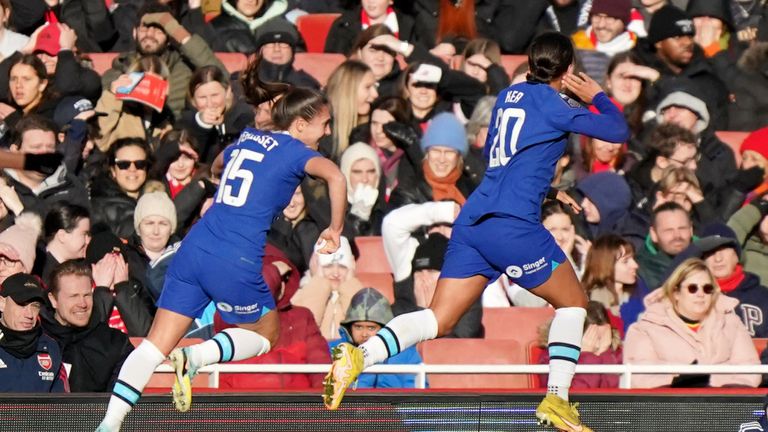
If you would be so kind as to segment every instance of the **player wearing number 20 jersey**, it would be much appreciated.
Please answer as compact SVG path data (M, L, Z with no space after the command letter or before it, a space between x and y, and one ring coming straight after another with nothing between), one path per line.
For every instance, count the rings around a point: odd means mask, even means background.
M305 176L305 166L310 159L322 156L286 133L270 133L248 128L242 132L237 142L224 151L225 169L213 204L185 238L167 273L164 289L158 302L158 306L192 318L198 316L212 299L215 303L226 322L239 323L254 322L274 308L274 300L262 277L262 264L267 232L273 220L288 204L296 188Z
M601 114L592 113L573 100L559 93L547 84L529 81L511 86L500 93L494 108L484 152L488 160L488 168L482 182L469 198L458 216L446 256L441 277L465 278L480 274L493 281L503 272L525 288L533 288L546 281L556 266L565 260L565 256L549 233L540 223L540 208L554 175L556 164L564 152L569 132L576 132L611 142L622 143L629 139L629 130L621 112L602 91L592 101Z

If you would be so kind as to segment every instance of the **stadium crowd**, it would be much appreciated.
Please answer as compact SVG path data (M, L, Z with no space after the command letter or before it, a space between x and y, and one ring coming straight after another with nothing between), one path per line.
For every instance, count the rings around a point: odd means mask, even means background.
M571 36L577 52L577 67L598 81L625 116L633 135L627 143L610 143L574 134L558 165L552 188L571 194L584 209L578 214L553 199L543 203L542 220L577 270L591 301L582 350L583 363L760 364L752 339L768 337L768 8L759 0L413 0L0 0L0 146L9 152L62 154L61 162L32 169L3 169L0 179L0 391L110 391L123 361L134 347L129 339L147 336L166 271L186 233L214 201L220 177L238 179L238 170L220 172L213 161L246 127L273 129L269 102L253 107L244 102L240 71L229 72L218 53L239 53L258 58L261 79L324 90L332 104L331 133L320 142L320 152L338 164L347 179L348 205L342 247L330 256L313 252L319 233L329 225L329 196L323 183L307 177L269 232L263 276L275 297L281 322L280 342L257 363L329 363L329 348L341 340L361 344L394 316L430 305L454 219L485 173L484 144L497 93L526 78L527 63L509 72L501 61L508 55L522 55L535 35L552 30ZM482 308L545 305L504 276L493 283L453 330L453 338L483 338ZM294 64L295 56L324 35L298 32L297 23L319 13L334 13L323 51L347 56L327 78ZM392 273L394 301L367 285L356 267L359 239L380 235ZM639 376L632 386L758 386L762 378L752 375L694 376ZM303 388L320 386L322 376L229 376L222 388ZM139 78L154 76L168 88L160 107L127 96ZM186 336L206 339L227 326L211 303ZM363 375L360 387L413 387L413 377ZM574 382L575 387L617 387L616 377L584 376ZM93 68L95 56L117 52L110 69L100 74ZM749 132L740 145L729 145L719 139L718 131ZM389 363L421 363L418 351L408 349Z

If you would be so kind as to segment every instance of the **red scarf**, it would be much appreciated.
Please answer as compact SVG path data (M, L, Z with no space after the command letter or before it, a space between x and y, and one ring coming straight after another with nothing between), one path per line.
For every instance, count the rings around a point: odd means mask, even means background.
M426 159L423 163L423 168L424 176L427 182L431 186L433 193L433 200L437 201L452 200L462 205L466 202L466 198L456 186L456 183L462 175L462 168L460 164L455 167L446 177L440 178L436 177L430 168Z
M393 33L396 38L399 38L399 28L397 28L397 19L393 7L389 6L386 12L387 16L382 24L386 25ZM361 23L364 30L368 28L371 24L370 18L364 8L361 8ZM394 26L396 28L391 28Z
M727 293L735 290L738 286L745 278L742 265L738 264L735 269L732 275L728 277L721 279L717 279L717 282L722 292Z
M602 162L596 159L592 162L591 173L593 174L608 171L614 171L614 166L612 165L616 162L613 160L607 163Z
M127 328L117 307L114 307L108 320L108 324L110 328L117 329L126 334L128 334Z

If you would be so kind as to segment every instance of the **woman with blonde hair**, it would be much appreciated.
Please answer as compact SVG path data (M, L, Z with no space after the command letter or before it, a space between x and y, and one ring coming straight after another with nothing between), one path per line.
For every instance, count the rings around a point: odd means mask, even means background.
M695 364L718 365L758 365L760 361L748 331L734 311L739 301L721 293L718 284L704 262L696 257L684 261L676 268L660 288L645 298L646 312L629 328L625 341L624 362L628 364ZM632 387L645 388L668 386L676 387L731 386L756 387L761 383L761 375L731 374L713 375L636 374L632 378Z
M320 149L321 153L338 162L342 154L350 144L349 135L356 126L366 123L371 112L371 104L378 96L374 74L366 64L357 60L347 60L338 67L329 78L325 91L332 107L332 113L333 123L331 139L321 139Z

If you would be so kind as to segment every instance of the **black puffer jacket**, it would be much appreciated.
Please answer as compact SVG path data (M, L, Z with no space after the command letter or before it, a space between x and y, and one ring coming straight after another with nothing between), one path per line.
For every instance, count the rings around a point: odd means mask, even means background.
M93 308L94 320L107 323L114 307L117 307L130 337L145 337L148 333L152 323L155 309L150 296L138 281L132 279L127 281L114 284L114 294L106 287L95 287L93 294Z
M346 55L351 55L350 51L355 43L358 36L363 31L361 19L362 7L358 6L353 10L345 12L333 22L327 37L324 52L331 53L338 53ZM417 41L413 18L395 9L398 26L398 38L403 41L407 41L413 43Z
M12 170L5 170L6 174L10 177L9 185L14 188L22 202L25 210L34 212L44 218L47 213L54 204L61 202L65 202L82 206L88 210L90 206L87 192L84 186L77 177L67 172L66 167L62 164L56 172L44 180L43 185L39 186L37 192L33 192L30 188L18 181L17 174Z
M54 10L62 22L72 28L77 35L76 47L82 52L97 52L108 51L116 41L118 35L113 22L112 17L103 0L68 0L64 2L60 2Z
M230 2L223 1L221 13L209 23L215 33L215 40L212 44L212 48L214 52L238 52L246 54L251 54L258 51L257 40L255 32L258 27L245 21L245 18L234 8ZM286 6L284 1L266 0L263 8L263 12L254 19L253 23L260 21L262 25L271 18L281 15Z
M120 238L128 239L134 232L133 216L137 201L123 192L114 180L107 175L95 179L91 185L90 192L93 210L91 213L91 220L93 231L98 231L98 227L107 228Z
M768 42L760 42L745 51L739 60L736 68L729 68L733 73L725 83L735 98L734 103L729 105L729 130L752 131L768 125Z
M68 375L70 390L74 392L106 392L111 390L116 381L123 362L132 351L133 347L128 336L116 329L110 328L106 323L91 319L90 323L84 328L62 326L54 317L54 311L48 308L43 308L40 313L44 331L58 343L63 353L63 361L71 365L71 369Z

